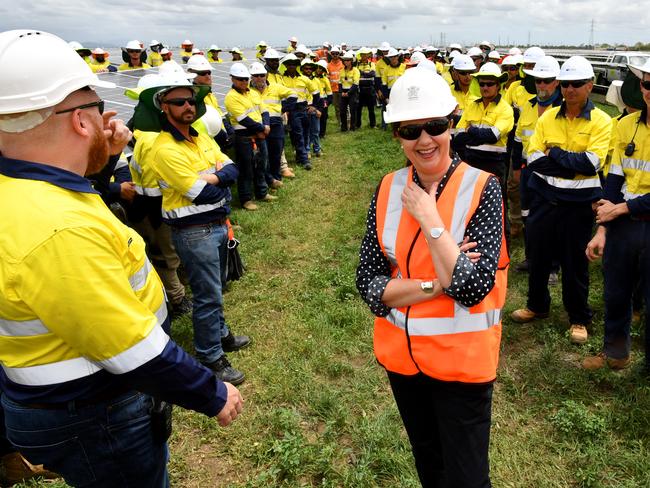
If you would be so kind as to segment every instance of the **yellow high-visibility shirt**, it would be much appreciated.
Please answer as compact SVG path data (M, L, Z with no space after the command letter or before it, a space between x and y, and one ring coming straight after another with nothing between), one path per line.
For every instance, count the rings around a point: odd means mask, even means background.
M268 85L261 94L263 106L263 111L267 111L270 117L281 117L282 113L282 100L292 97L295 92L281 84L273 83Z
M136 192L141 195L152 197L156 197L162 195L158 182L158 176L153 168L152 161L154 143L158 136L159 132L149 132L141 131L136 129L133 134L136 141L129 167Z
M289 88L293 91L297 98L297 103L310 103L312 98L311 93L311 84L309 79L303 75L299 75L294 77L289 76L285 74L283 77L283 84Z
M358 68L353 67L349 70L345 69L341 70L340 75L340 80L341 90L347 91L353 87L353 85L359 85L360 76L360 72Z
M223 61L222 59L218 57L218 53L216 59L214 56L212 53L213 52L208 52L207 57L208 61L212 63L222 63Z
M514 125L514 117L513 110L499 94L495 99L486 106L481 99L474 100L466 105L461 118L457 126L457 133L470 127L477 127L483 129L490 129L496 136L498 140L492 144L483 144L473 147L473 149L492 152L506 153L507 138Z
M139 69L147 69L152 67L148 63L144 63L140 66L135 67L130 65L129 63L123 63L118 67L118 71L134 70Z
M238 123L242 120L247 117L258 123L262 124L262 117L261 112L255 99L255 95L251 94L251 90L244 93L240 93L234 89L231 89L226 96L224 102L230 120L235 130L246 130L246 127Z
M639 122L640 117L644 115L641 111L624 116L617 124L616 135L616 143L609 171L615 175L623 176L625 181L621 189L623 198L627 201L650 193L650 129L643 119ZM629 156L624 155L626 148L632 140L635 146L633 154Z
M163 61L162 55L159 53L155 52L151 51L153 52L150 52L148 57L147 62L150 66L155 67L162 65Z
M396 67L388 65L382 70L382 84L390 89L400 76L404 73L406 69L406 65L402 63Z

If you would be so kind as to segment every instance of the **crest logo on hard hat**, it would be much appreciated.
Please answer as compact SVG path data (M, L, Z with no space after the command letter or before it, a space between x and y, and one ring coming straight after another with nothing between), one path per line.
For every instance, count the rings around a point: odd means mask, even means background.
M408 100L415 100L419 99L419 92L420 88L417 86L409 86L407 92L407 96Z

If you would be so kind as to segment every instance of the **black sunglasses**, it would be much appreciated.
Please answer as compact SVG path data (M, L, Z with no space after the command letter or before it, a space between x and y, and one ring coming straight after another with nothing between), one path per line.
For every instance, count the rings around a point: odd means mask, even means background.
M233 76L232 78L237 81L249 81L249 78L243 77L239 77Z
M264 77L267 75L265 74L252 74L252 77L257 77L255 78L259 77L262 78L260 77Z
M195 106L197 101L195 97L189 97L185 98L175 98L164 100L161 102L178 107L182 107L187 103L191 106Z
M94 107L98 108L100 115L103 114L105 104L104 100L97 100L97 101L77 106L67 109L56 111L55 114L61 114L71 112L78 109L85 109Z
M535 81L536 84L549 84L553 83L556 79L557 78L536 78Z
M560 81L560 83L561 87L566 89L570 86L574 88L580 88L589 82L587 81L589 80L573 80L569 81L565 80L564 81Z
M510 65L506 66L502 66L502 70L507 71L516 71L519 69L518 66L515 66Z
M474 73L474 71L462 71L456 70L457 74L461 76L472 76L470 75Z
M430 136L437 136L442 134L449 129L449 118L436 118L422 124L407 125L398 127L396 132L400 138L411 141L419 138L423 130Z
M141 53L141 50L129 49L127 49L127 53L131 54L140 53Z
M639 82L643 88L647 90L650 90L650 80L643 80Z
M194 73L198 76L208 76L212 74L212 72L210 71L194 71Z
M497 83L496 81L479 81L479 86L482 87L492 87L498 84Z

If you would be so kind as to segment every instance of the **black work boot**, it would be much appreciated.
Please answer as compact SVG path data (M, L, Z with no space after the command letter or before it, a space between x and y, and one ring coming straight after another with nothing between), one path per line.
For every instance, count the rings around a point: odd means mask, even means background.
M236 336L229 332L227 336L221 338L222 349L226 352L232 352L237 351L249 345L251 341L248 336Z
M205 366L212 371L216 378L224 382L228 382L234 385L238 385L244 382L245 376L242 372L232 367L225 354L212 363L208 364L204 363Z

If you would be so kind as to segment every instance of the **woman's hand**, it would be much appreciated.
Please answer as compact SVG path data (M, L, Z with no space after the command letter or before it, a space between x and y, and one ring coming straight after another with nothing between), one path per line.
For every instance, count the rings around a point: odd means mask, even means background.
M463 241L459 247L461 253L465 253L465 254L473 264L477 263L481 256L481 252L471 252L470 250L475 248L478 244L475 242L469 242L469 237L466 236Z
M428 193L411 180L405 187L401 196L402 202L407 211L424 227L442 227L443 224L437 209L436 198L436 194L438 183L434 183Z

